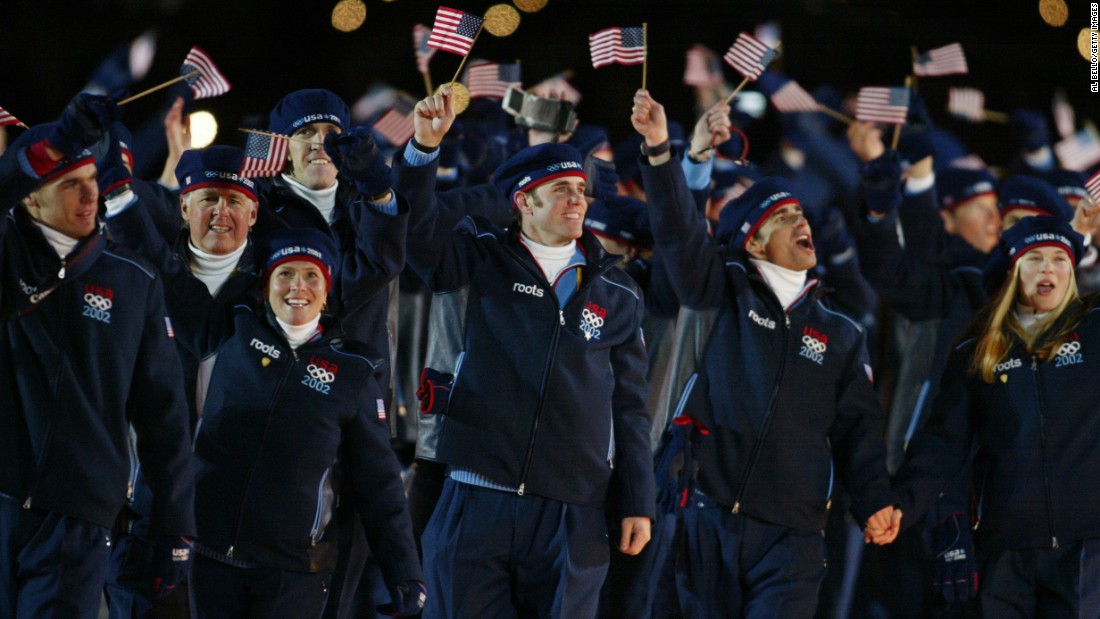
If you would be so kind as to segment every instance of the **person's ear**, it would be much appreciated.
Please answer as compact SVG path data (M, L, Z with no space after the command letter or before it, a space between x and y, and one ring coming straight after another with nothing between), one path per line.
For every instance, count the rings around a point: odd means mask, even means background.
M761 260L766 260L766 255L764 246L760 241L758 237L754 235L748 239L745 245L745 251L753 258Z
M524 192L517 192L514 197L514 202L515 208L525 215L533 215L533 211L531 206L528 202L528 195Z
M949 211L940 209L939 213L943 221L945 231L950 234L957 234L957 227L955 219L952 213Z

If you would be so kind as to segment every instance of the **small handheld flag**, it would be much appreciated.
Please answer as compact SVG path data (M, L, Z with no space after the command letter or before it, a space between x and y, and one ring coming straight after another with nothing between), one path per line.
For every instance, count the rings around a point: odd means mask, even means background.
M973 122L981 122L985 120L984 95L981 91L973 88L950 88L948 95L948 113Z
M400 97L396 104L372 125L372 129L380 136L393 145L399 146L405 144L414 134L413 114L415 107L415 102L405 97Z
M464 56L468 54L479 32L483 22L482 18L456 9L440 6L437 12L434 24L428 39L428 46L437 49Z
M231 86L229 82L216 66L207 53L196 45L189 52L181 68L180 74L185 77L193 95L196 100L224 94L230 90Z
M429 63L436 50L430 46L428 41L432 31L423 24L418 23L413 26L413 33L414 49L417 65L418 72L423 74L429 72Z
M778 79L774 82L769 80L766 88L764 79L759 82L759 87L769 98L778 111L786 113L803 112L817 112L820 108L818 102L794 80L776 75ZM775 83L782 84L777 88L770 88Z
M280 173L285 166L288 155L288 140L276 135L250 133L247 137L243 162L240 175L247 177L269 177Z
M1085 183L1086 188L1094 203L1100 204L1100 171L1098 173L1089 178Z
M748 33L741 32L731 47L723 57L724 61L735 69L747 80L755 81L766 68L769 63L778 55L778 50L768 46Z
M953 43L948 45L915 55L913 63L913 73L918 76L929 77L956 74L968 74L968 68L961 44Z
M645 39L642 27L611 27L589 35L590 51L593 67L598 68L612 64L632 65L641 64L645 61Z
M856 108L856 117L859 121L900 125L905 124L909 102L909 89L901 87L862 87L858 93Z
M1054 144L1053 148L1063 168L1074 171L1083 171L1100 162L1100 138L1095 127L1086 123L1086 127L1078 131L1069 137Z
M0 108L0 127L11 125L17 125L22 127L26 127L25 124L9 112L2 108Z
M470 65L467 70L466 83L471 98L488 97L502 99L510 86L515 85L520 86L520 64L500 64L493 62L477 62Z

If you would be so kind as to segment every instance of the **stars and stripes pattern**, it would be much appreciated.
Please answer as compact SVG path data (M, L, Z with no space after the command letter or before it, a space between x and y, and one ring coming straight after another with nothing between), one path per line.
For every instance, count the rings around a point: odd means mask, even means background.
M464 56L468 54L482 25L482 18L451 8L440 6L437 11L435 21L427 42L428 46L437 49Z
M423 74L429 72L429 63L436 50L429 46L428 42L432 32L428 27L423 24L418 23L413 26L413 33L414 49L418 72Z
M1096 204L1100 204L1100 171L1085 181L1085 186L1092 200Z
M1079 172L1087 169L1100 161L1100 138L1094 126L1090 125L1068 137L1054 144L1054 150L1063 168Z
M381 137L393 145L399 146L405 144L414 134L413 115L415 102L405 96L398 99L394 107L389 110L372 125L372 129Z
M22 125L23 123L17 118L9 112L4 109L5 108L0 107L0 127L11 125Z
M209 55L196 45L188 53L181 68L180 75L189 76L186 80L195 100L204 99L227 93L231 87L230 83L213 62Z
M856 105L856 118L860 121L891 124L905 124L909 101L909 89L902 87L862 87L859 92Z
M634 65L643 63L646 55L644 35L642 27L610 27L589 35L590 51L593 68L599 68L611 64Z
M502 99L510 86L514 85L518 87L521 83L520 74L520 65L512 63L504 64L486 61L486 62L473 63L468 67L466 84L471 98L489 97Z
M247 177L271 177L281 172L285 166L288 156L289 140L281 136L257 134L250 133L247 137L242 168L239 175Z
M768 46L753 36L745 32L741 32L731 47L723 57L724 61L738 71L742 76L754 82L766 68L769 63L778 55L778 51Z
M721 85L723 78L720 63L716 53L704 46L696 44L686 52L686 62L683 80L685 85L701 87L715 87Z
M800 86L794 79L788 81L769 95L769 98L778 111L785 113L808 112L815 112L819 111L819 105L812 95Z
M957 43L952 44L931 50L917 55L913 63L913 73L918 76L927 77L969 73L965 56L961 44Z
M986 118L984 96L982 91L972 88L950 88L948 95L948 112L953 115L974 122L983 122Z

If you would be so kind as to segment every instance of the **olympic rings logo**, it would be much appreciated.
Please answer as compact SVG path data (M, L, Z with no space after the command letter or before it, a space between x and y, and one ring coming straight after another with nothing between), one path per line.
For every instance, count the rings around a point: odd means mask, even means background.
M604 322L604 319L595 313L586 308L582 312L582 317L585 324L597 329L603 326Z
M1077 353L1080 349L1081 346L1079 341L1072 341L1063 343L1056 354L1057 355L1068 355Z
M91 293L86 293L83 298L87 305L93 308L105 311L111 309L112 305L111 299L106 298L100 295Z
M818 353L823 353L826 351L827 345L819 340L808 335L804 335L802 339L803 344L812 351Z
M325 369L311 363L307 368L309 375L319 381L326 384L332 383L335 379L335 374Z

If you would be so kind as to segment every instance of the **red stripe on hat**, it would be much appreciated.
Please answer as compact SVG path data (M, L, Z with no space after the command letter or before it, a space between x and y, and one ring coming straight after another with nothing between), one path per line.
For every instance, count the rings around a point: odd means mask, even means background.
M742 244L742 250L747 244L748 240L752 238L757 230L764 224L774 211L783 206L789 204L801 204L794 196L779 201L767 209L750 229L746 234L745 239Z
M1011 270L1019 259L1028 252L1034 249L1045 247L1055 247L1064 250L1067 254L1073 267L1076 267L1076 263L1073 248L1062 243L1053 241L1045 241L1024 246L1010 261L1009 270Z
M996 195L995 191L989 191L985 192L981 192L964 198L949 205L942 207L941 210L946 210L953 213L958 207L974 199L987 195L997 196Z
M531 191L535 188L541 185L561 177L570 176L579 176L587 182L587 176L583 171L575 169L571 169L566 171L561 172L533 181L525 187L521 189L514 189L512 193L513 198L515 193Z
M288 262L297 261L307 261L312 263L319 267L326 280L327 286L327 292L331 292L333 284L331 272L328 267L320 260L307 254L292 254L278 259L269 266L265 272L263 279L266 281L272 272L280 265Z
M198 189L208 187L224 187L237 190L246 195L251 199L258 202L256 194L243 185L224 180L220 181L209 181L192 185L181 191L180 196L184 195Z
M1032 205L1014 204L1010 204L1001 211L1002 218L1010 212L1019 210L1028 212L1043 216L1049 216L1052 214L1045 210Z

